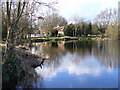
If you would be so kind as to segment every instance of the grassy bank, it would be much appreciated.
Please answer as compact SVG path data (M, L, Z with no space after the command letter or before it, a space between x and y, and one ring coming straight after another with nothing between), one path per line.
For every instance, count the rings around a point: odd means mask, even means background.
M36 37L38 38L35 37L31 38L31 41L34 42L40 42L53 41L63 41L76 40L80 41L93 40L104 40L98 36L88 36L86 37L54 37L46 38L42 38Z

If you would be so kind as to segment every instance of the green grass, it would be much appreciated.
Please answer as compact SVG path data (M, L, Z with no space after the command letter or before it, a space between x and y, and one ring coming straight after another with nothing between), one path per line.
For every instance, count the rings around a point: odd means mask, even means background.
M96 37L99 38L99 36L90 36L84 37L86 36L83 36L79 37L56 37L42 38L38 37L40 38L36 37L38 38L32 38L33 42L35 40L39 40L36 42L40 42L39 41L41 42L52 41L63 41L76 40L82 41L86 40L84 41L89 40L97 40Z

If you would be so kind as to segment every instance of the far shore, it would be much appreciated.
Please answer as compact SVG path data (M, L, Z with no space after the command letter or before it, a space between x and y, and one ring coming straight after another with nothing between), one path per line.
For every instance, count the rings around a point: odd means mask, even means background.
M84 37L86 36L78 37L72 37L66 36L64 37L51 37L47 38L37 37L33 37L31 38L31 42L40 42L53 41L65 41L74 40L83 41L96 40L115 40L117 39L108 38L104 37L104 38L99 37L101 36L90 36Z
M63 37L31 37L31 43L40 42L47 42L52 41L50 42L55 41L69 41L73 40L82 41L98 41L96 40L104 41L113 40L117 40L119 39L112 38L108 38L106 37L102 38L99 36L88 36L74 37L65 36ZM4 47L5 45L6 47L5 41L2 41L2 43L0 43L0 46Z

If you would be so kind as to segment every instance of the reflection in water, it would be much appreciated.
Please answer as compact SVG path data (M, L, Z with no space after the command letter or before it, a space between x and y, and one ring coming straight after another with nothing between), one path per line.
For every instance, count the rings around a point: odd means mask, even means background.
M80 88L78 87L85 88L94 88L92 87L99 88L114 88L118 86L117 83L118 75L118 45L117 47L118 43L117 41L74 41L70 42L59 42L39 43L34 43L32 48L30 49L34 52L33 53L39 54L42 52L46 54L50 55L51 60L48 60L44 62L44 65L42 70L40 67L36 68L36 72L37 72L39 76L43 77L43 84L42 86L38 85L35 87L44 87L49 88L54 87L52 88L59 87L67 87ZM41 80L39 80L35 83L40 84ZM33 49L34 47L34 51Z

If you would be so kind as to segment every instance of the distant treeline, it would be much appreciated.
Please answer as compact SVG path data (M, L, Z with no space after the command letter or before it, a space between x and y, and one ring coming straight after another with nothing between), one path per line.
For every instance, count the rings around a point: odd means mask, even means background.
M92 35L101 35L102 39L104 37L116 39L120 38L120 35L118 29L118 10L116 8L112 8L110 9L106 9L100 12L92 22L90 21L85 20L84 18L74 17L73 18L75 22L73 25L72 23L66 26L65 31L65 35L72 36L88 36L89 34Z

